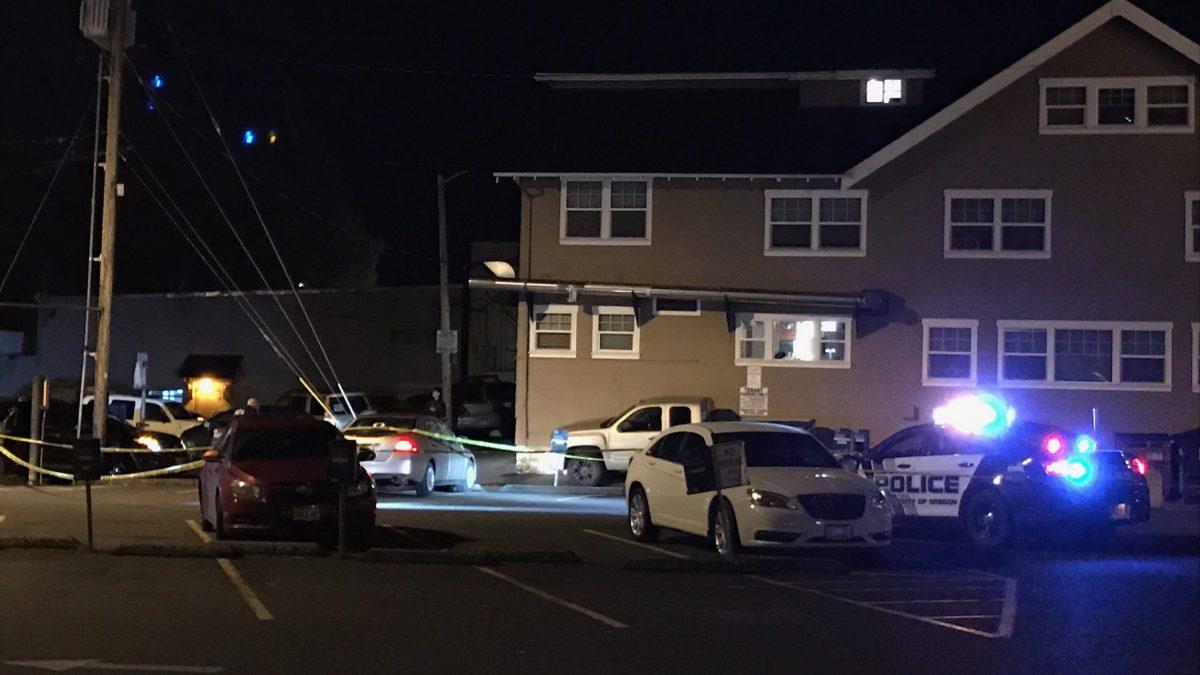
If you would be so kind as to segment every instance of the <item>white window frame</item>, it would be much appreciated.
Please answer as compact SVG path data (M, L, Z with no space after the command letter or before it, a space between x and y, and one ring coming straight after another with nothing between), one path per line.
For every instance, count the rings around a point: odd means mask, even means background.
M665 310L659 309L658 303L660 299L655 297L652 304L652 313L657 316L659 315L666 316L701 316L701 305L700 300L696 299L690 300L686 298L668 298L671 300L689 301L695 304L695 310L676 310L678 309Z
M653 181L651 177L590 175L582 174L569 174L560 176L560 221L559 244L564 245L618 246L648 246L652 244L652 225ZM645 236L641 238L620 237L612 238L611 233L612 215L613 209L611 205L611 187L613 182L643 182L646 187L646 225ZM601 205L601 229L599 237L567 237L567 186L568 182L602 182ZM619 211L639 209L615 209Z
M530 357L547 358L576 358L578 335L578 319L579 305L551 304L531 305L529 320L529 340L528 349ZM536 341L538 331L536 325L536 316L543 313L563 313L571 315L570 346L568 350L537 348Z
M922 386L974 386L977 382L978 342L978 320L968 319L940 319L932 318L922 320ZM930 328L965 328L971 330L970 375L966 378L954 378L934 377L929 374L929 356L934 353L955 354L961 354L961 352L930 352Z
M1191 362L1192 370L1192 391L1196 393L1200 393L1200 322L1192 322L1191 326L1192 330L1192 355Z
M954 189L944 191L944 258L1038 259L1049 259L1052 255L1053 190L1014 189ZM1004 224L1001 220L1003 199L1041 199L1045 200L1044 249L1040 251L1000 249ZM993 250L963 250L951 248L952 238L951 205L952 199L993 199L993 246ZM1008 227L1035 227L1033 224L1012 223Z
M872 106L901 105L906 104L908 85L905 79L890 77L872 77L862 81L862 104ZM873 81L881 82L883 100L877 101L871 101L868 92L869 85ZM899 96L891 99L887 98L887 82L899 82L900 90Z
M640 359L640 327L637 322L636 313L634 307L620 306L594 306L593 310L592 331L592 357L599 359ZM628 315L634 317L634 327L632 335L632 350L626 350L600 349L600 318L601 314L618 315Z
M865 257L867 244L868 204L868 190L791 190L781 189L779 190L764 190L764 234L763 245L764 255L770 257ZM771 241L771 201L777 198L806 198L812 200L812 217L810 241L811 249L772 248ZM858 198L860 202L860 242L858 248L820 248L820 202L821 198Z
M1200 191L1185 191L1185 216L1184 220L1185 234L1184 240L1185 244L1185 261L1190 262L1200 262L1200 252L1194 252L1195 240L1197 233L1197 228L1192 224L1195 208L1194 203L1200 199Z
M1136 134L1159 133L1191 133L1195 130L1196 107L1195 77L1175 76L1154 77L1074 78L1043 78L1039 80L1039 132L1044 135L1079 134ZM1187 85L1189 94L1188 121L1186 125L1152 126L1148 124L1148 86L1171 86ZM1086 89L1085 118L1083 126L1047 125L1046 88L1081 87ZM1135 122L1131 125L1102 125L1098 123L1098 90L1110 88L1135 88Z
M998 320L997 325L997 382L1000 387L1013 388L1167 392L1172 389L1172 322L1131 321L1054 321ZM1113 382L1054 382L1055 362L1055 333L1056 329L1073 330L1106 330L1112 332L1113 347L1112 362ZM1164 383L1121 382L1121 330L1161 331L1165 333L1164 358ZM1004 353L1004 332L1011 329L1034 329L1046 331L1046 379L1041 381L1021 380L1010 380L1005 377Z
M737 325L734 335L734 366L751 366L847 369L851 367L854 324L853 318L848 316L824 315L806 315L751 313L738 313L737 318ZM818 359L812 361L772 359L775 337L774 323L779 321L814 321L818 323L825 321L838 321L846 324L846 335L844 343L845 358L840 361L823 361ZM745 323L751 321L761 321L765 323L764 359L742 358L740 347L745 338Z

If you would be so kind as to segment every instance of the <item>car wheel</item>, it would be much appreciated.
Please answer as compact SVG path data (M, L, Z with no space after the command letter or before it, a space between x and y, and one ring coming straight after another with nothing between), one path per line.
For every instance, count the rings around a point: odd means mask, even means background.
M603 462L600 458L594 459L569 459L565 465L569 483L574 485L591 486L598 486L604 477L605 470Z
M228 538L228 533L226 532L223 511L221 507L220 494L218 490L215 497L214 514L215 538L218 540L224 540Z
M659 534L659 529L653 524L647 498L643 490L639 487L635 487L631 492L628 502L628 520L631 534L635 540L643 542L655 541Z
M464 479L456 488L456 492L468 492L473 488L477 481L477 467L475 461L471 460L467 464L464 475Z
M204 517L203 503L204 499L203 494L203 489L202 485L198 487L200 510L200 523L202 531L207 532L211 532L215 529L213 523Z
M964 505L962 516L963 522L968 536L974 544L983 548L996 549L1005 547L1012 542L1014 530L1011 512L1005 500L998 494L992 491L985 491L976 494Z
M425 471L421 479L416 486L416 494L421 497L428 497L434 490L436 485L434 464L431 461L426 467Z
M726 500L722 500L715 510L711 527L713 545L719 555L726 558L731 557L739 551L741 547L736 518L731 505Z

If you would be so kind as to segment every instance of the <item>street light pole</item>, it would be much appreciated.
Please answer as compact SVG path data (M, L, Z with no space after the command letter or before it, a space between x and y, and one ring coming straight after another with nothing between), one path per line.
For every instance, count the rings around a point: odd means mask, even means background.
M108 18L110 59L104 166L103 204L99 261L97 338L95 358L93 412L93 435L103 443L107 416L111 338L112 304L115 263L115 247L117 216L116 208L119 153L120 113L127 20L129 13L129 0L113 0L110 5Z
M440 315L440 329L443 334L448 333L450 329L449 287L448 278L447 223L445 196L445 185L466 173L461 171L447 178L439 173L437 177L437 194L439 241ZM451 365L451 352L439 347L441 363L442 397L446 410L446 420L453 427L455 416L452 387L453 381Z

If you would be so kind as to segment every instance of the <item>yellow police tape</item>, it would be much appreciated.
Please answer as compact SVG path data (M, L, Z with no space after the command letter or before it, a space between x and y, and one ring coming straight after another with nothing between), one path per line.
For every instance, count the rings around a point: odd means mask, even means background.
M129 480L131 479L147 478L185 472L202 467L205 463L202 459L157 469L125 474L105 475L100 478L104 481ZM33 465L14 454L0 443L0 454L6 457L16 464L30 471L66 480L74 481L74 476L68 473L56 471ZM200 452L210 448L170 449L156 451L146 448L118 448L108 447L100 450L105 453L127 453L142 454L185 453ZM41 441L31 438L0 434L0 439L6 439L52 447L70 449L71 445Z
M552 450L533 448L528 446L507 444L473 439L452 435L442 434L425 430L385 426L362 427L399 433L414 433L439 440L522 454L530 453L535 454L552 454L569 459L576 459L586 461L594 461L603 462L603 458L557 453Z
M208 446L189 448L161 448L156 450L143 446L138 448L115 447L102 447L100 451L104 453L123 454L131 453L136 454L188 453L205 451L212 448ZM0 433L0 439L10 440L64 449L73 449L72 445L68 444L56 443L25 437L4 434Z

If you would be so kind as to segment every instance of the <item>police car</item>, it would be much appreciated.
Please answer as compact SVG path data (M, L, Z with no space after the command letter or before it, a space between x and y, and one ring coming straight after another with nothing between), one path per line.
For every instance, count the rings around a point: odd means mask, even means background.
M1071 533L1092 542L1105 539L1116 525L1143 522L1149 519L1149 495L1145 477L1147 466L1142 459L1127 460L1121 452L1098 452L1093 438L1044 424L1014 421L1015 413L996 397L961 397L934 411L934 423L907 427L878 444L862 457L859 471L887 493L898 520L931 519L959 519L973 542L982 547L1002 547L1020 533L1052 525L1065 525Z

